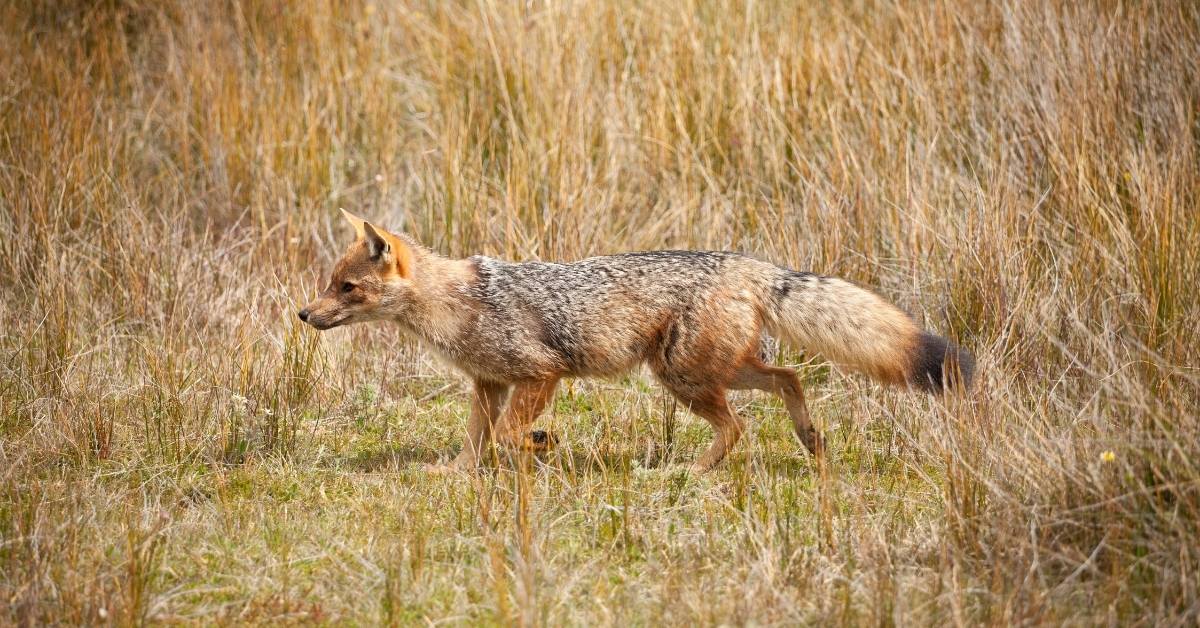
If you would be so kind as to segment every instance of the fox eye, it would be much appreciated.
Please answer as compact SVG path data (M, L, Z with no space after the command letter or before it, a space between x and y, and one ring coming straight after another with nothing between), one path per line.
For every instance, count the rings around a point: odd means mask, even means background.
M346 293L353 291L356 286L354 283L348 282L344 282L341 287L341 292Z

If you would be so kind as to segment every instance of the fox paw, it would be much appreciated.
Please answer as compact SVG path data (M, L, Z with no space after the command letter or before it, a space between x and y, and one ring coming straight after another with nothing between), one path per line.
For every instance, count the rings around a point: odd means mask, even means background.
M533 430L526 436L532 449L539 451L547 451L558 445L558 439L552 433L540 430Z
M506 448L537 453L542 453L554 448L558 444L558 440L552 433L541 430L534 430L517 437L511 437L498 439L499 443Z

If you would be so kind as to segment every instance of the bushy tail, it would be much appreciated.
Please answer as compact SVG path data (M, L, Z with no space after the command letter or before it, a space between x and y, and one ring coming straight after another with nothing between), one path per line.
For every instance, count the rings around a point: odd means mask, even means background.
M923 331L907 314L874 293L841 279L785 270L772 287L772 313L768 327L773 334L807 351L814 352L842 366L868 375L883 382L914 387L936 393L948 388L969 386L973 375L974 359L970 353L945 338Z

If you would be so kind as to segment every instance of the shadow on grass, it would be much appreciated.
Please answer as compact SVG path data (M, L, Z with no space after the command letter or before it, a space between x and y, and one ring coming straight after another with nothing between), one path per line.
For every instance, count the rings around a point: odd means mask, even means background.
M370 472L388 470L402 470L413 463L424 464L430 464L451 459L458 451L449 449L438 449L422 446L405 445L377 450L359 452L338 461L338 465L349 470L360 472Z
M536 468L566 472L575 475L589 475L619 473L628 473L638 468L650 470L663 470L690 465L693 461L689 456L670 456L657 451L650 454L613 450L601 452L584 449L574 449L560 446L548 453L511 452L499 449L482 464L485 470L514 470L525 463L522 457L529 456ZM368 451L363 451L331 461L331 465L355 472L399 471L414 465L445 463L453 459L459 452L459 447L438 448L416 445L401 445ZM771 475L806 477L814 472L806 453L771 455L757 462ZM722 464L720 468L746 465L745 453L733 455Z

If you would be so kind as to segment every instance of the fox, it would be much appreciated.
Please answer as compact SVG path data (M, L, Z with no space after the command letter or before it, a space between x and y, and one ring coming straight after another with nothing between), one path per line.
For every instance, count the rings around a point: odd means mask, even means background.
M799 441L814 459L824 464L825 438L813 425L797 371L772 365L766 347L775 340L877 381L935 394L970 388L976 363L972 354L952 341L922 329L911 316L872 291L840 278L789 269L739 253L720 251L661 250L600 256L567 263L537 261L509 262L478 255L456 260L436 253L405 234L388 231L343 209L357 236L334 266L325 288L297 313L300 321L318 330L374 321L389 321L471 380L473 395L463 448L449 464L427 467L441 473L476 469L494 444L512 450L541 452L557 444L556 437L531 428L564 378L619 376L643 365L681 405L712 425L712 442L689 468L694 473L709 472L727 456L747 428L726 397L729 390L762 390L781 397Z

